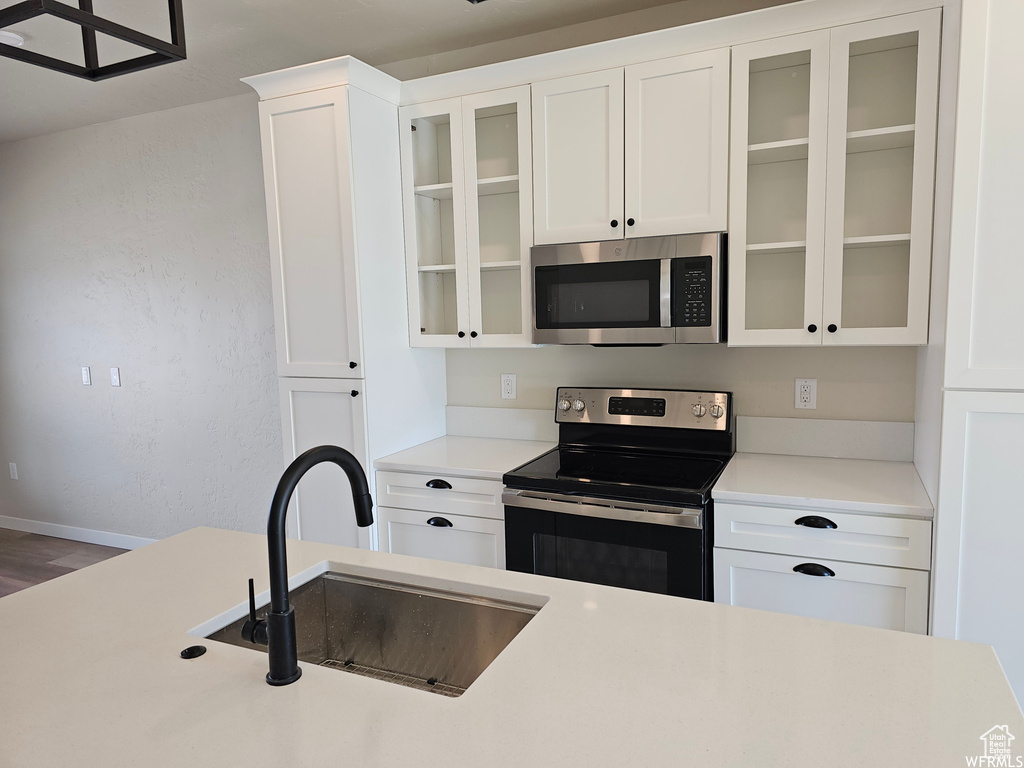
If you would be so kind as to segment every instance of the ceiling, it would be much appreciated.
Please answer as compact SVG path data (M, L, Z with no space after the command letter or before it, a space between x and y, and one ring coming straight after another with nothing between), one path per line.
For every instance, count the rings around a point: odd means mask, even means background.
M700 7L699 19L791 1L785 0L488 0L475 5L463 0L183 0L188 59L95 83L0 56L0 143L164 109L251 92L238 78L348 53L375 66L476 46L656 7ZM25 37L24 48L82 64L80 27L51 17L38 17L7 28ZM92 0L95 14L161 39L169 39L167 0ZM104 65L145 52L102 35L98 36L99 64ZM634 33L629 30L602 34L603 38ZM0 0L0 9L13 5L15 0Z

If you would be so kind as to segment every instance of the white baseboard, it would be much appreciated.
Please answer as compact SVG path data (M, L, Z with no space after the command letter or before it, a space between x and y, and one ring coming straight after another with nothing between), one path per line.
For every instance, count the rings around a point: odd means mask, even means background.
M0 528L8 529L112 547L124 549L136 549L157 540L147 538L45 522L17 518L5 516L0 516Z

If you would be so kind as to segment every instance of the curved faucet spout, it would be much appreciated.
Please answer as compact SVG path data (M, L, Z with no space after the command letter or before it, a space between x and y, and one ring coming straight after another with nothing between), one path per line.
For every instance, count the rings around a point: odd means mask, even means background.
M274 685L284 685L296 681L301 673L297 663L294 613L289 603L288 593L285 533L285 520L290 498L301 477L312 467L323 462L335 463L344 470L350 482L357 524L362 528L373 524L372 503L365 473L356 458L342 447L323 445L308 450L295 459L282 475L272 502L267 527L271 599L270 610L267 615L268 653L270 664L267 682Z

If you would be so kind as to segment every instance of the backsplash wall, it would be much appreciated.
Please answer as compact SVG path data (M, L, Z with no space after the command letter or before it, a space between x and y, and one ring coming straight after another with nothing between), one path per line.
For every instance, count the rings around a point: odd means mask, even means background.
M554 346L524 349L447 350L447 392L449 405L541 409L552 408L556 386L633 386L638 387L727 390L735 394L738 415L753 416L910 422L914 420L917 348L894 347L764 348L729 348L724 345L677 345L660 347L600 348L585 346ZM794 406L795 378L817 378L817 410L797 410ZM500 399L500 376L503 372L517 374L517 400Z

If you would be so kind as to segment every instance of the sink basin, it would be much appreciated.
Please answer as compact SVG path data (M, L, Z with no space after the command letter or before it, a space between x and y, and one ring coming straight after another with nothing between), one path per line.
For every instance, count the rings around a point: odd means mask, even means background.
M454 697L462 694L538 612L546 598L538 597L533 604L328 571L293 589L289 595L296 617L298 660ZM265 652L266 648L241 639L244 617L205 636L209 639ZM256 612L262 617L268 608L266 604Z

